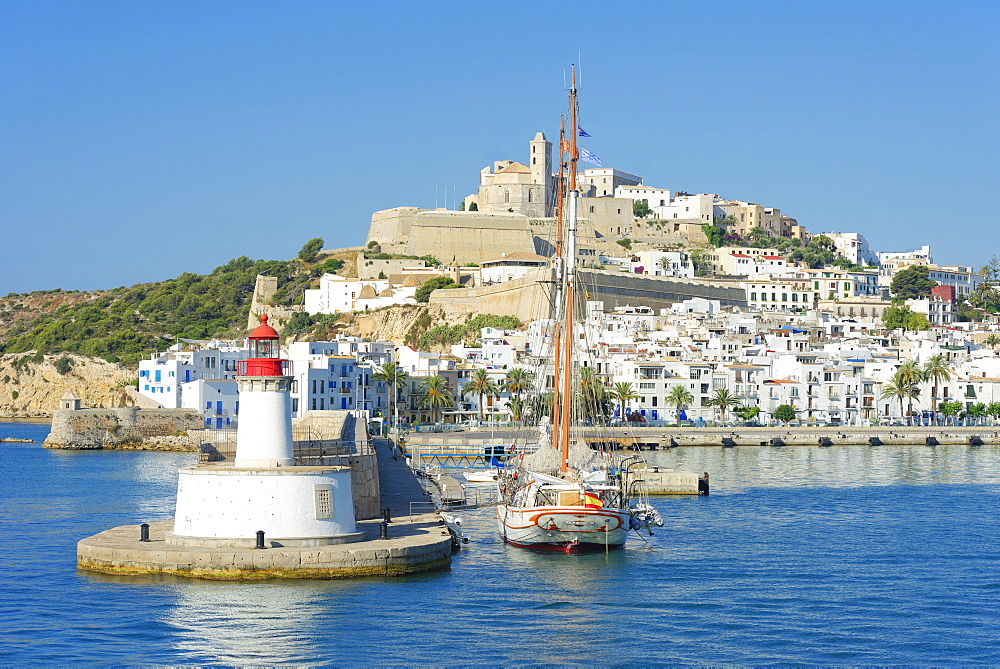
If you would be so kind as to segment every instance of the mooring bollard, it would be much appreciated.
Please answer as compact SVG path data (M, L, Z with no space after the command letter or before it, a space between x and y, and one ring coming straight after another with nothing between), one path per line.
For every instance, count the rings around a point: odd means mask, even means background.
M383 508L382 510L384 523L391 523L391 508Z
M146 522L140 525L140 537L139 541L144 542L150 542L149 535L149 526Z
M256 531L256 544L255 549L266 549L265 542L265 531Z
M379 539L388 539L388 521L384 521L379 524Z

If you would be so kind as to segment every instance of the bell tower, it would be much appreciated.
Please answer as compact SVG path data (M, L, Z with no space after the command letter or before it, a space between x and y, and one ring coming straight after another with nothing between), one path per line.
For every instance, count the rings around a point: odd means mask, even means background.
M552 144L545 137L544 133L538 132L535 137L530 143L529 154L529 167L531 171L531 182L540 186L541 196L540 201L545 203L544 217L553 217L554 207L554 183L552 165Z

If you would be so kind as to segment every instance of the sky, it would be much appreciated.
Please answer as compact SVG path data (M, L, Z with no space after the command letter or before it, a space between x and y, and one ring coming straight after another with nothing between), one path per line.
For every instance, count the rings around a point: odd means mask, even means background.
M1000 60L996 55L1000 2L790 1L524 2L166 2L5 0L0 9L0 294L52 289L102 289L210 271L237 256L288 260L311 238L323 237L326 249L363 244L372 212L399 206L450 206L478 188L478 171L498 159L527 160L528 143L538 130L557 138L569 65L580 65L581 125L592 135L582 143L609 167L640 175L650 187L711 193L779 208L813 232L860 232L876 251L902 251L929 244L936 263L981 266L1000 253L995 215L988 205L1000 186L997 119Z

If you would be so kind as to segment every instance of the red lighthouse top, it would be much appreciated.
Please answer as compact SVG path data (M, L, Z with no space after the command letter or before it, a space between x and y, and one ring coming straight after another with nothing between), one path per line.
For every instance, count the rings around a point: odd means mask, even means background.
M239 370L242 376L283 376L283 365L286 361L279 359L280 338L278 332L267 324L268 317L265 313L261 318L261 323L249 336L250 356L246 362L245 367L241 365Z

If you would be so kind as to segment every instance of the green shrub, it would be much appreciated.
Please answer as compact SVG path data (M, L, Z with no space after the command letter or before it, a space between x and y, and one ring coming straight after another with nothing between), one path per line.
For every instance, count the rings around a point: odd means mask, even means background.
M54 366L56 370L60 375L64 375L70 372L73 368L72 364L72 360L66 356L62 356L54 362Z

